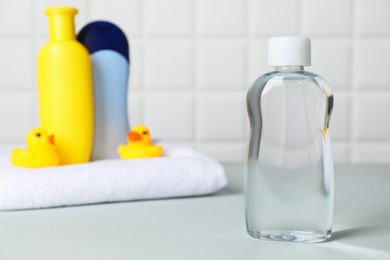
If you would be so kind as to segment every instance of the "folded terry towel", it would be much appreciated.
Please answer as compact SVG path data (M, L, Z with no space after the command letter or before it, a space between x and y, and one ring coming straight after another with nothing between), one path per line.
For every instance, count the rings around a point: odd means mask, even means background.
M0 210L9 210L41 208L109 202L189 196L203 195L212 193L227 185L227 180L223 167L217 162L201 154L189 149L162 143L164 147L164 156L156 158L132 160L103 160L82 164L34 169L14 167L10 164L10 155L2 156L0 162Z

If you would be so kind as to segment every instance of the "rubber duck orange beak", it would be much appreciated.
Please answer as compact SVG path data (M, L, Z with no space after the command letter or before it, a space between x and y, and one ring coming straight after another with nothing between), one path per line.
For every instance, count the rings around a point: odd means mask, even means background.
M131 130L128 134L128 137L129 141L140 141L142 139L142 135L136 132L132 131Z
M53 145L55 144L54 139L54 135L49 135L48 140L49 143Z

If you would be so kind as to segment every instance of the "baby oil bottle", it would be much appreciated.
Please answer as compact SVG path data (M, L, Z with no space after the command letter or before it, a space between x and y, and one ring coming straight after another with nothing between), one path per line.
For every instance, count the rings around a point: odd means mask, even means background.
M250 123L250 134L245 172L245 207L247 231L252 237L265 240L303 242L318 242L326 240L331 236L334 203L333 164L328 127L334 101L331 89L325 80L316 74L305 71L304 66L311 65L310 38L294 36L282 36L271 38L268 43L268 65L276 69L258 78L249 89L247 97L247 106Z
M91 155L94 131L94 121L92 78L92 66L88 51L83 45L76 40L74 25L74 17L77 13L76 9L69 7L51 7L44 10L49 19L49 42L43 46L38 55L38 83L39 115L41 127L54 134L56 139L56 148L59 155L61 164L71 164L89 162Z

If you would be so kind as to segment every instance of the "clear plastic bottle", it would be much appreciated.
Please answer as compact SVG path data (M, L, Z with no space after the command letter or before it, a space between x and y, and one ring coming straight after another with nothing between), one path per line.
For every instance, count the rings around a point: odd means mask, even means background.
M251 128L245 172L245 204L247 231L253 237L266 240L305 242L322 242L331 236L334 202L333 165L328 128L333 105L333 96L330 88L323 78L317 75L304 70L303 66L310 66L310 38L294 36L282 36L269 39L268 64L275 67L275 71L266 74L258 78L249 90L247 97L247 105Z

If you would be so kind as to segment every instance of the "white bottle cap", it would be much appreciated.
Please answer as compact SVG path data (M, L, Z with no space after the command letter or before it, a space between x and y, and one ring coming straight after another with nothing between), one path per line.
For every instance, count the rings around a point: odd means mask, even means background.
M311 66L311 42L309 38L300 36L280 36L278 37L274 37L269 39L268 46L268 66Z

